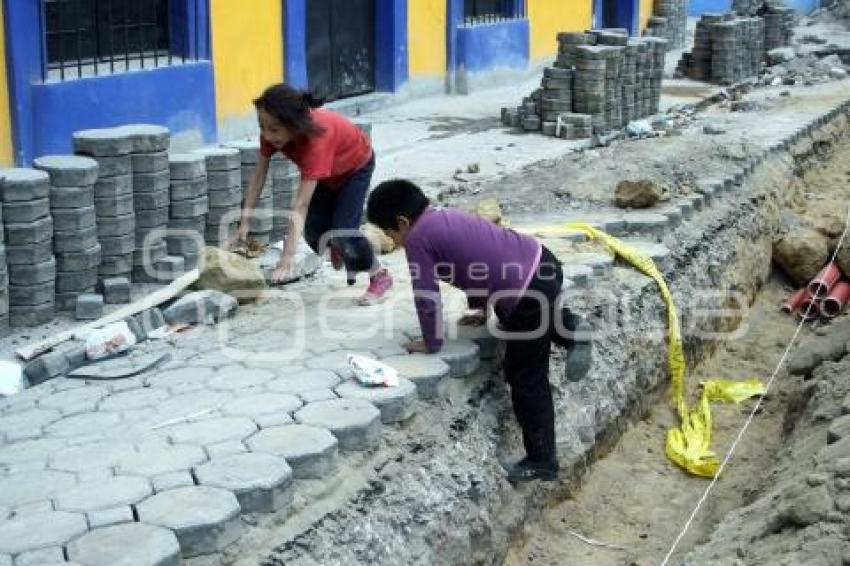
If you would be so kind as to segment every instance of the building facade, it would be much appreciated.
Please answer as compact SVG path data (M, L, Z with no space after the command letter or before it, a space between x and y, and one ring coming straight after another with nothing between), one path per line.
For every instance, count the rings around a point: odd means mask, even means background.
M166 125L188 146L237 137L256 127L251 101L269 84L283 81L333 99L383 92L415 95L433 92L464 92L480 80L551 59L557 50L556 33L598 27L622 27L639 34L652 10L652 0L3 0L0 45L4 56L0 62L0 164L28 164L39 155L70 152L73 131L142 122Z

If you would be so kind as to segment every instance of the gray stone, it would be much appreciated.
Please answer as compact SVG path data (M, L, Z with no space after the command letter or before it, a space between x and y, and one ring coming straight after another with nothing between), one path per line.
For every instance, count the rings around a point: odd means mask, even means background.
M198 154L205 158L206 168L206 172L219 171L227 171L241 168L241 157L239 151L233 148L217 147L205 147L192 152Z
M169 397L168 392L161 389L147 388L140 388L111 395L102 401L99 406L99 410L117 412L141 409L148 407L155 407L159 402L164 400Z
M24 372L29 380L31 385L36 385L67 372L69 368L67 360L61 352L48 352L31 361L25 367Z
M8 246L5 248L6 254L6 264L11 265L25 265L46 262L53 256L53 242L49 239L42 242L20 246Z
M224 171L208 172L207 177L207 182L208 190L213 191L218 191L240 186L242 181L241 176L241 171L238 169Z
M136 454L133 445L128 442L109 441L104 440L85 444L68 446L50 455L50 467L54 469L68 472L81 473L96 470L108 470L116 466L121 459Z
M135 318L145 335L146 336L153 331L165 326L166 322L165 318L160 308L154 307L136 315Z
M293 479L293 472L284 459L272 455L259 453L244 453L216 459L195 469L195 473L200 485L225 489L235 494L239 502L242 513L274 513L288 505L292 497L290 489Z
M241 454L247 452L247 447L240 441L231 440L215 444L204 446L211 460L219 459L237 454Z
M62 312L73 313L75 310L78 295L82 292L86 292L94 289L84 289L80 291L60 292L56 292L54 302L54 307L57 312Z
M829 427L827 434L827 442L832 443L836 442L850 435L850 415L844 415L833 420Z
M278 427L290 424L294 424L294 419L287 413L269 413L269 414L254 416L253 419L261 429L265 429L274 427Z
M66 415L68 407L79 406L85 407L87 411L94 411L99 401L109 394L105 388L92 386L89 387L80 387L57 392L39 401L38 406L43 409L54 409L59 411ZM64 356L64 352L57 352Z
M293 469L295 477L301 479L319 479L330 473L334 466L338 451L338 441L328 430L302 425L287 425L262 430L247 440L246 444L254 452L266 453L282 457L286 460Z
M86 513L121 506L135 505L153 494L153 490L150 483L147 479L139 477L119 476L107 478L101 481L81 484L58 495L55 501L56 510Z
M767 60L769 65L771 66L789 62L796 58L796 54L793 47L780 47L772 49L767 52Z
M92 185L77 187L50 187L49 202L51 210L66 209L73 209L81 207L86 207L95 206L94 193L94 187Z
M134 213L120 216L99 218L97 221L97 231L98 237L110 237L126 235L134 232L136 227L136 219Z
M136 453L121 457L116 464L116 473L126 475L138 475L151 477L171 472L185 471L206 461L207 457L203 450L199 446L181 445L147 445L140 448Z
M124 506L107 509L103 509L90 512L85 514L90 528L95 529L126 523L134 523L133 509L129 506Z
M225 147L237 149L240 152L241 162L243 166L249 164L256 164L259 159L259 141L255 139L253 140L240 140L229 142L225 145Z
M171 201L170 214L171 218L194 218L207 213L209 209L209 202L206 195L195 199L176 201Z
M5 223L5 233L6 243L11 246L20 246L38 243L50 239L53 235L53 221L50 215L31 222L21 223Z
M41 218L47 217L50 213L49 199L45 198L35 200L4 203L3 208L3 220L7 223L28 223Z
M96 246L99 242L98 240L96 227L92 227L73 233L66 233L56 232L52 241L55 254L61 254L83 252Z
M650 235L658 237L663 236L669 221L666 217L660 214L648 213L636 213L628 215L627 219L629 231L633 233Z
M104 299L102 295L90 293L81 293L77 298L75 313L76 320L96 320L103 315Z
M134 174L147 173L153 173L163 171L168 169L168 153L164 151L149 153L135 153L131 155L132 170Z
M451 367L437 355L413 354L412 355L394 356L381 361L399 372L399 376L412 382L416 387L418 397L425 399L435 399L441 394L441 382L451 374Z
M52 321L55 316L55 306L53 302L37 305L18 306L12 305L9 308L9 323L11 327L18 327L29 328L42 325Z
M206 324L211 322L216 323L224 318L228 318L233 315L238 307L238 302L234 297L218 291L206 290L191 293L181 298L166 309L164 313L166 319L169 323Z
M594 275L594 269L588 265L568 263L563 265L563 273L564 277L572 280L576 287L584 289L589 285L590 280Z
M69 252L55 255L57 272L82 271L91 269L95 269L101 264L102 250L100 243L91 248L80 252Z
M8 286L8 298L11 305L21 306L38 305L48 303L52 301L55 295L55 281L49 281L44 283L23 286L11 285Z
M228 208L240 205L242 198L242 189L239 187L235 187L230 189L211 191L207 193L209 206L211 208Z
M404 421L410 418L415 413L416 388L414 384L408 380L401 378L397 387L366 387L353 380L344 383L335 389L336 393L344 399L348 398L368 401L377 406L381 413L381 419L383 423L388 424Z
M102 156L96 157L99 167L99 178L105 178L114 177L132 174L132 163L129 155L120 155L118 156Z
M238 391L260 386L274 379L275 375L270 371L259 369L246 369L240 366L227 366L219 370L212 379L207 382L208 387L214 389Z
M205 155L184 153L186 154L174 154L169 157L170 178L173 180L189 180L198 178L206 175L206 164Z
M451 370L449 375L453 378L463 378L475 372L478 368L480 361L480 347L475 342L468 340L455 340L445 342L443 346L437 355L450 366Z
M58 545L53 547L45 548L22 553L17 556L14 562L15 566L44 566L65 564L65 558L63 548Z
M68 362L70 371L76 369L88 364L88 362L85 343L74 341L73 342L69 342L59 348L59 350L66 358Z
M123 175L121 176L106 178L99 178L94 187L94 195L95 199L103 199L119 197L133 194L133 177L130 175Z
M185 236L175 236L167 238L167 250L169 254L181 256L190 255L197 255L204 246L203 237L197 233L195 237Z
M176 472L168 472L154 476L151 480L154 490L157 493L184 487L190 487L195 485L195 479L189 471L178 471Z
M369 402L357 399L337 399L309 404L296 412L294 416L297 423L328 429L337 439L342 450L367 450L375 447L380 440L381 424L381 412Z
M105 129L97 129L80 131L73 133L73 143L75 152L77 153L99 157L102 156L116 156L125 155L131 153L133 149L133 143L130 135L119 128L109 128Z
M258 431L258 427L253 421L245 417L218 417L187 423L180 424L163 429L174 443L183 444L210 445L232 440L243 441Z
M170 200L170 196L168 188L163 190L159 190L147 192L134 192L133 197L134 209L137 214L141 211L150 210L157 210L169 206Z
M224 405L221 409L222 413L227 416L254 418L274 414L289 414L299 409L303 404L295 395L279 393L258 392L244 396L240 396Z
M99 291L103 296L104 304L121 304L130 302L130 281L125 277L108 277L99 279L98 286Z
M170 188L169 195L171 201L181 201L195 199L208 195L207 182L203 176L197 179L184 181L172 181Z
M58 272L56 276L55 285L57 294L63 293L82 292L95 289L98 277L98 268L73 272Z
M305 391L298 394L299 398L305 403L310 403L339 399L339 397L332 389L315 389L317 390Z
M99 169L97 161L86 157L70 155L50 155L37 158L33 162L33 168L47 172L50 178L50 184L54 187L82 187L93 185L97 180Z
M76 485L77 481L74 475L69 473L49 470L34 470L8 475L3 478L3 490L0 490L0 504L12 508L16 508L24 505L41 501L55 497ZM0 552L6 552L4 549L0 548ZM0 523L1 532L3 523Z
M17 465L31 463L35 462L42 463L46 462L48 457L60 450L67 444L64 440L39 438L32 440L26 440L4 445L0 447L0 465L10 468L15 469ZM0 520L5 519L2 512L0 512ZM6 422L2 424L6 427Z
M140 193L156 193L163 192L168 193L171 180L168 170L151 173L137 173L132 176L134 196Z
M177 256L167 256L155 262L153 267L156 273L155 277L160 281L170 282L182 275L186 270L184 258Z
M56 264L55 260L52 256L48 261L29 265L19 265L9 266L9 283L13 285L27 286L51 281L56 279Z
M70 559L89 566L180 566L180 545L174 533L169 529L141 523L127 523L93 530L70 544L68 548L68 555Z
M267 384L267 388L271 391L281 393L286 393L294 395L309 391L334 388L342 382L341 378L335 372L328 370L311 370L309 371L303 371L279 378Z
M136 212L136 219L137 237L139 234L139 229L161 229L166 227L169 217L169 207L166 206L162 208L151 210L140 210Z
M132 152L137 153L145 153L164 152L168 150L170 146L170 132L167 127L151 124L132 124L120 126L116 128L120 133L130 137L132 144Z
M85 413L83 414L66 417L49 425L45 429L45 433L50 436L62 438L67 438L102 433L110 429L120 421L120 416L113 413Z
M125 276L132 271L133 254L126 255L104 256L98 269L98 275L104 277Z
M0 199L4 203L35 200L47 197L49 192L49 177L46 172L25 168L2 169L2 184L0 184Z
M176 489L160 493L137 506L140 522L172 529L178 539L183 557L187 558L219 552L241 536L242 528L239 503L233 494L221 489L203 486Z

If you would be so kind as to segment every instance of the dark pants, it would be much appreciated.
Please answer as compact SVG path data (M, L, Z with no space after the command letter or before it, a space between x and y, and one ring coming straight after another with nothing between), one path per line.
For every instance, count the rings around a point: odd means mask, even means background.
M506 380L510 386L514 411L522 431L523 442L529 458L536 461L555 462L556 458L554 407L548 376L549 372L549 362L555 316L561 316L558 299L563 283L563 274L560 263L544 245L538 269L531 281L525 296L520 299L514 311L501 322L503 329L510 332L529 332L540 329L544 321L547 327L538 338L506 338L506 348L503 366Z
M359 231L362 221L364 206L375 165L374 154L369 162L362 168L352 173L340 188L333 190L319 183L316 188L308 209L304 233L306 242L317 253L321 255L324 251L319 249L320 245L332 246L340 252L349 275L370 270L376 265L376 259L369 241ZM346 231L338 236L333 231Z

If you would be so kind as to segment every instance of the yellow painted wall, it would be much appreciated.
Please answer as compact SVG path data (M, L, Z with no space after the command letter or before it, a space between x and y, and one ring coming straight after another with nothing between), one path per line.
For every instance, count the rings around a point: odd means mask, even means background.
M642 32L646 28L648 20L653 14L654 4L653 0L640 0L639 24Z
M582 31L592 26L592 0L529 0L528 5L528 15L530 22L531 45L530 54L533 61L549 56L554 56L557 51L557 33L568 31Z
M408 40L409 74L411 78L422 77L437 77L445 75L446 69L446 21L447 9L446 0L408 0Z
M211 0L211 28L217 111L218 119L245 116L253 111L252 101L269 85L283 80L283 39L282 0Z
M0 3L0 165L7 166L13 165L13 149L9 94L8 83L8 78L6 66L5 39L5 23L2 3Z

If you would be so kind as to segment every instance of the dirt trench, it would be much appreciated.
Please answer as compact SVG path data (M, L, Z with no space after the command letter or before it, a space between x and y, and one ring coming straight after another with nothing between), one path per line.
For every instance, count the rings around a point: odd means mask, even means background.
M770 391L726 469L671 558L669 564L711 565L790 564L849 564L850 483L842 478L841 465L850 466L850 460L837 463L850 454L834 431L850 408L845 398L850 358L842 359L850 336L850 317L846 313L830 324L804 325L788 360L780 369ZM662 563L704 491L709 481L688 475L668 461L663 451L667 430L678 423L672 404L663 397L639 420L631 424L608 455L598 460L567 499L551 503L536 521L528 522L504 561L507 566L540 565L639 566ZM746 318L725 323L730 330L737 325L734 338L718 343L712 354L697 360L687 375L692 398L698 381L710 378L745 379L755 377L765 381L772 375L796 330L797 320L778 310L794 286L777 268L764 280L764 247L755 242L742 243L727 277L754 299ZM790 215L808 222L829 240L831 248L837 244L850 194L850 134L845 121L838 130L816 133L811 140L792 146L795 174L789 178L775 177L778 199L767 197L762 206L775 207L777 233L765 237L778 239ZM753 409L753 401L737 405L712 404L714 424L713 450L724 455Z

